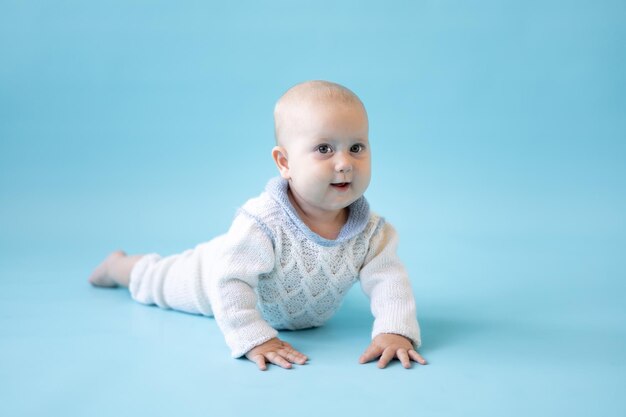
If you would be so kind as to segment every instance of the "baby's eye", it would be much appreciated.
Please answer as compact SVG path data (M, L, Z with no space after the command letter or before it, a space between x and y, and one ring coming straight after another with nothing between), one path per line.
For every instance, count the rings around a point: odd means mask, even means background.
M364 150L364 146L361 144L354 144L356 145L352 145L350 149L350 152L354 153L358 153L363 151Z
M331 150L330 146L326 144L322 144L317 147L317 151L321 153L322 154L326 154L330 152Z

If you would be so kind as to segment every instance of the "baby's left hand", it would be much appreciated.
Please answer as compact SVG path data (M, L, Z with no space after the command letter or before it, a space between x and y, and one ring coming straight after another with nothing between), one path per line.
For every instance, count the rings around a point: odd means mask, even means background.
M426 366L426 360L414 349L411 341L403 336L395 334L379 334L373 339L371 344L365 351L358 361L362 364L367 363L379 357L378 367L382 369L386 367L389 362L396 356L405 368L411 368L411 360Z

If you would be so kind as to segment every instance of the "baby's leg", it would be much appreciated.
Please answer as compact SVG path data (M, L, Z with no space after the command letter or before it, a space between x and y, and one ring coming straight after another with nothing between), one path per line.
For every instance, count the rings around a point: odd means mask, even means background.
M129 287L130 274L135 264L141 259L143 255L128 256L125 252L119 250L112 253L94 270L89 279L89 281L92 285L102 287L114 287L119 286Z
M124 286L129 288L132 298L140 303L150 305L156 305L162 308L169 308L193 314L213 315L208 296L208 292L202 279L202 271L208 272L210 265L205 265L203 252L210 249L211 242L199 245L194 249L188 250L180 254L164 257L154 254L129 256L122 251L113 252L96 268L88 280L93 286L108 287Z
M210 275L211 263L207 256L207 251L211 252L211 243L209 242L179 254L163 257L156 254L150 254L144 255L131 271L129 289L133 299L141 303L151 305L155 304L162 308L209 316L213 316L204 277Z

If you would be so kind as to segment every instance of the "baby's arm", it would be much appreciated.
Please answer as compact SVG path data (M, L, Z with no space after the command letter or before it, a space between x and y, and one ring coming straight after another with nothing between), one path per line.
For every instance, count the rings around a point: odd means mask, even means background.
M257 296L254 290L258 284L259 276L272 270L274 266L274 249L271 239L257 223L245 214L238 214L229 231L220 244L219 260L213 270L214 277L211 281L211 298L214 315L217 323L224 335L233 357L245 356L257 364L260 370L266 370L266 361L289 369L292 363L302 364L307 360L306 356L294 349L289 344L278 339L278 332L265 321L257 308Z
M372 334L373 340L360 359L360 363L366 363L380 356L379 367L383 368L396 356L406 368L410 367L410 359L422 364L427 363L416 350L421 343L419 326L417 322L415 303L407 272L397 256L398 237L393 227L387 222L379 227L370 244L370 248L363 267L360 272L360 280L363 291L367 294L371 301L371 308L375 319Z

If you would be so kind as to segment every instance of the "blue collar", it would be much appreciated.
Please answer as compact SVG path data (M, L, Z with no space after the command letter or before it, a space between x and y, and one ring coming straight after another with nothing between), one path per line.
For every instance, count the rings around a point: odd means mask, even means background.
M270 180L266 186L265 190L281 207L285 211L292 222L307 238L320 245L325 246L335 246L353 238L364 230L369 220L369 205L364 196L362 196L348 207L349 211L348 219L342 228L337 239L333 240L325 239L311 230L300 218L288 197L288 181L280 177L275 177Z

